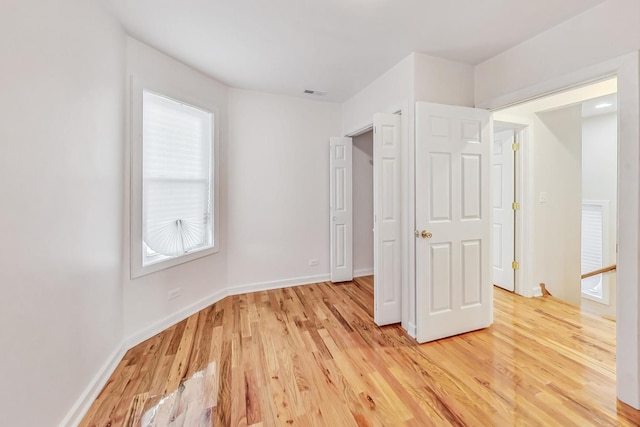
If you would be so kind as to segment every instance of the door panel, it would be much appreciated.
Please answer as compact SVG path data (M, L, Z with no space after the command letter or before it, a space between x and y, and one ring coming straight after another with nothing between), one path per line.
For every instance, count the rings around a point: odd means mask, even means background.
M377 325L385 325L401 322L401 282L402 278L401 267L401 156L401 135L400 131L401 121L399 115L389 114L375 114L374 119L374 320Z
M462 292L463 290L462 305L463 309L481 303L482 291L481 275L482 251L482 244L480 240L472 240L462 242L462 263L463 277Z
M512 149L515 134L512 129L494 133L494 149L492 157L492 169L493 173L492 180L492 199L493 219L492 234L493 254L493 283L498 286L510 291L515 291L515 276L511 264L514 259L514 245L515 219L512 204L514 200L514 153Z
M439 284L439 286L431 288L431 302L430 313L437 313L450 310L452 309L452 272L453 268L452 263L452 250L450 242L445 242L432 245L430 249L431 251L430 263L432 267L431 272L431 281Z
M353 277L353 269L352 202L352 138L330 138L330 234L331 282L351 281Z
M450 221L452 208L451 205L451 195L452 191L451 184L451 153L430 153L430 162L429 166L430 172L430 217L432 222Z
M416 106L416 225L418 232L416 237L417 339L421 343L486 327L491 324L493 316L490 239L491 235L490 156L491 129L490 115L488 111L418 102Z

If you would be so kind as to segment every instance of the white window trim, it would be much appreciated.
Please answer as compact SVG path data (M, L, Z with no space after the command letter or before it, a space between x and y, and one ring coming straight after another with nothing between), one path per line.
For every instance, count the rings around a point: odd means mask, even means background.
M133 279L220 252L219 206L219 112L215 105L185 91L168 85L148 80L144 80L137 76L131 76L130 84L130 169L130 277ZM142 139L143 91L149 91L180 102L211 112L213 116L212 178L213 222L213 246L205 249L195 250L184 255L168 259L143 266L142 187Z
M602 238L603 252L602 257L603 267L610 265L611 259L609 251L610 245L610 213L609 201L605 200L583 200L581 205L586 205L599 206L602 210ZM581 294L582 298L606 305L610 305L610 275L604 273L600 275L602 279L602 295L601 299L597 296L589 293L582 292L582 284L581 287Z

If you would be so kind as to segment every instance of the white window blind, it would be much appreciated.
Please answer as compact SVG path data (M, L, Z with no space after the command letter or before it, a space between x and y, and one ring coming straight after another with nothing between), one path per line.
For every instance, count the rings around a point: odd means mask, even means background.
M213 119L211 113L144 90L143 95L142 200L143 266L213 246L213 204L212 179Z
M604 250L603 239L603 206L600 204L591 204L583 203L582 208L581 254L581 274L583 274L603 268L603 254ZM583 279L581 283L582 292L598 298L602 298L602 274Z

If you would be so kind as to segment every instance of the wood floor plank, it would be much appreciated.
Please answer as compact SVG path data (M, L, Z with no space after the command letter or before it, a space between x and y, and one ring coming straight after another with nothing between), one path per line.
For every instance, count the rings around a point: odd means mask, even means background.
M640 413L615 399L615 322L589 313L552 297L527 299L496 288L494 292L495 322L490 328L421 345L407 335L399 325L379 327L373 323L373 276L339 284L322 283L228 297L129 350L84 418L80 426L135 426L154 414L155 426L176 425L203 426L327 426L331 427L424 426L534 426L640 425Z

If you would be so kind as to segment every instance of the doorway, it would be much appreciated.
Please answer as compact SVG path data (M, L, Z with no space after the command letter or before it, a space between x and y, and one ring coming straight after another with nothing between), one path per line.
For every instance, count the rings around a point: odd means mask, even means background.
M353 206L353 277L374 276L374 240L373 236L374 220L374 194L373 187L374 173L373 150L373 129L352 138L353 144L352 158Z
M536 296L541 294L541 283L554 296L597 313L615 317L615 271L611 268L608 273L595 275L583 280L581 276L615 264L616 254L617 182L617 82L615 78L549 96L494 112L496 121L518 122L526 126L524 135L529 134L530 142L522 144L516 141L523 164L528 166L527 174L516 171L515 177L522 176L524 188L521 192L516 178L516 196L514 200L514 218L527 215L526 228L516 219L513 241L515 245L514 267L515 292L527 296ZM495 269L497 251L494 245L494 284L501 280ZM526 242L529 251L518 251L519 241ZM496 142L504 131L496 126ZM499 193L494 185L494 207Z
M492 252L493 284L511 292L515 292L515 272L514 268L516 239L516 210L518 206L518 193L516 185L516 155L519 147L516 142L517 128L513 125L501 122L494 122L494 128L492 162Z
M402 117L400 111L396 114L376 114L373 118L372 135L368 127L350 137L330 138L330 240L331 282L351 281L354 276L372 273L375 277L374 286L374 320L379 326L402 322L402 212L402 196L401 155L403 147ZM354 178L361 189L362 205L354 207ZM354 229L356 214L358 229ZM373 251L373 261L371 265L371 247ZM354 137L357 144L354 151ZM355 261L354 254L358 257Z

